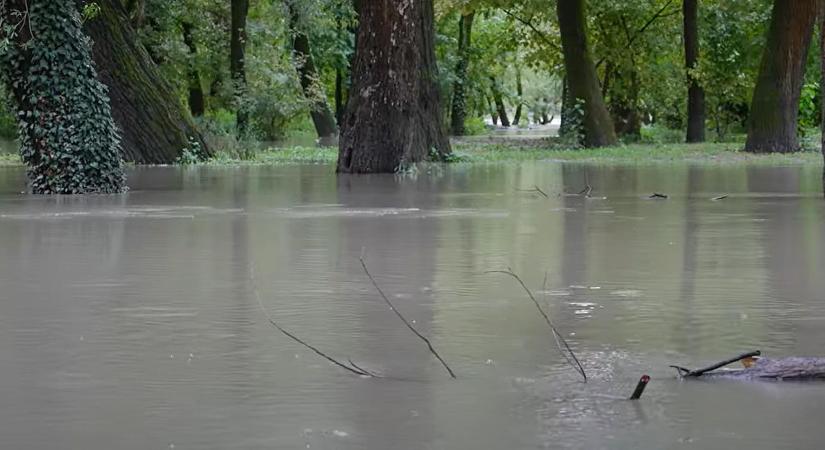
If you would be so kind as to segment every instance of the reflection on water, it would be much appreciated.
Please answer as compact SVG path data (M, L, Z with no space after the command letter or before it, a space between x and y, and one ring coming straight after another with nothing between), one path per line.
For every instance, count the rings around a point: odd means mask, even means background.
M756 347L771 355L822 355L825 338L825 214L818 168L697 167L684 165L644 167L527 163L516 165L458 165L414 178L387 176L335 177L331 167L141 169L131 172L129 195L92 197L37 197L20 195L23 177L20 169L0 169L0 434L8 448L150 448L523 449L546 448L618 449L705 448L817 448L825 433L820 425L825 395L822 385L791 384L679 383L666 366L675 363L693 367ZM512 279L483 272L511 266L533 287L584 363L592 382L583 385L556 351L547 327ZM330 353L388 376L380 380L353 378L283 337L268 325L252 293L257 286L268 311L290 330ZM454 381L386 307L362 273L358 260L363 251L378 281L404 314L429 336L460 377ZM642 372L654 379L641 402L625 402ZM580 191L587 180L594 188L593 199L559 194ZM518 190L540 186L551 198ZM670 194L668 201L647 198L653 191Z

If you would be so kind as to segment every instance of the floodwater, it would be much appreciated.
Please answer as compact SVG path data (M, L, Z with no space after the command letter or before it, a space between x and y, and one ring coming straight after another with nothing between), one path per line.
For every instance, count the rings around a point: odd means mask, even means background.
M12 449L497 449L817 449L825 439L825 384L677 381L669 364L697 367L755 348L770 356L825 355L825 208L819 167L608 166L537 162L520 164L456 165L411 176L335 177L329 165L253 168L133 168L129 195L94 197L37 197L20 194L24 174L18 169L0 169L0 447ZM522 276L583 362L589 379L585 385L559 354L547 326L514 280L484 271L510 268ZM426 335L459 376L454 381L384 303L358 264L362 252L374 277L404 316ZM261 307L284 327L329 354L383 375L379 380L357 377L336 367L282 335L268 323ZM624 401L643 372L653 377L641 401ZM557 194L582 190L586 179L593 188L593 198ZM653 191L670 195L665 201L647 198ZM538 185L550 198L527 191Z

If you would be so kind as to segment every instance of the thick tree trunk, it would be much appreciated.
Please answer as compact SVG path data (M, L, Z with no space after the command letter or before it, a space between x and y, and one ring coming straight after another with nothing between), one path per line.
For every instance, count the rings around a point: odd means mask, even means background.
M138 36L130 24L126 12L118 0L97 0L101 10L99 16L84 23L84 29L93 41L93 55L100 80L109 88L113 116L121 132L123 158L127 161L143 164L158 164L175 162L184 148L191 148L194 141L199 148L201 157L207 157L211 154L202 136L194 125L188 112L170 85L163 77L145 49L139 42Z
M3 80L11 96L18 125L21 157L26 166L30 189L37 194L65 194L118 193L126 189L118 136L105 86L99 80L92 60L90 39L83 35L80 17L73 0L8 0L0 4L0 16L4 24L13 24L0 30L0 38L7 39L7 46L0 55Z
M309 40L307 35L301 31L300 18L299 13L296 8L291 2L293 0L287 0L286 4L290 20L290 27L293 34L293 60L300 76L300 81L305 97L310 100L310 114L317 134L321 141L328 143L336 138L338 131L335 120L323 93L314 92L315 84L318 76L311 53Z
M753 97L745 150L753 153L778 152L793 152L799 149L797 134L798 110L808 51L818 10L819 0L775 0L767 40Z
M199 72L194 63L190 61L188 75L189 80L188 97L188 102L191 114L195 117L199 117L203 115L205 111L204 91L203 90ZM184 21L181 25L184 42L188 49L191 57L194 58L197 54L197 47L193 35L193 24Z
M557 0L557 8L567 81L570 89L570 95L576 104L580 104L583 109L582 125L584 129L584 145L588 147L615 145L617 140L612 121L605 105L596 72L587 41L584 8L584 0Z
M572 106L574 101L571 96L567 75L562 78L562 97L561 112L559 134L561 136L567 136L573 131L574 113Z
M610 97L610 110L617 135L636 140L641 139L641 115L639 111L639 98L640 88L639 77L634 62L628 67L615 67L610 76L611 86L615 89Z
M501 121L501 125L504 127L510 127L510 122L502 96L502 91L501 93L500 87L496 78L491 76L490 78L491 84L491 89L493 96L497 115Z
M245 55L246 37L246 25L249 6L249 0L231 0L231 22L230 45L230 72L237 104L237 128L240 134L245 134L248 124L248 112L244 100L246 93Z
M819 18L820 46L820 95L821 117L821 151L825 159L825 5L820 5ZM825 196L825 166L823 166L823 175L822 179L823 189L823 193Z
M434 44L434 17L432 0L421 0L399 3L393 0L374 0L360 3L357 49L353 69L353 85L345 119L342 124L337 171L345 173L386 173L406 169L410 164L427 160L445 160L450 153L450 145L444 129L436 77L437 71Z
M456 67L456 78L453 88L453 94L451 114L451 131L453 135L462 136L465 134L465 122L467 113L466 96L467 80L468 82L467 71L469 66L472 28L475 12L471 12L462 15L459 22L458 57L458 61Z
M687 123L686 143L697 143L705 141L705 97L704 90L696 76L691 72L698 67L699 53L698 14L698 0L683 0L683 13L685 60L686 73L688 88Z

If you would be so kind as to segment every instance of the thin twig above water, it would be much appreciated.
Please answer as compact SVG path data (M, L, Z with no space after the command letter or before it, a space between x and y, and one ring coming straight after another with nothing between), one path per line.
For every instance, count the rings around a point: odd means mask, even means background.
M520 277L516 274L508 266L507 270L491 271L485 273L495 273L507 275L515 279L521 286L528 296L533 302L552 331L557 347L568 363L583 377L583 381L587 382L587 376L584 368L567 342L557 329L549 317L535 297ZM545 273L545 284L547 275Z
M401 321L420 339L425 342L431 354L433 354L447 371L454 380L457 376L446 362L435 349L428 338L423 335L413 327L409 321L404 317L384 293L370 272L362 255L359 259L365 273L384 301Z
M345 364L330 356L285 329L276 322L266 310L260 297L255 281L254 268L250 268L250 282L251 280L254 295L261 310L271 325L272 325L280 332L294 341L309 349L330 362L356 375L377 378L382 378L376 374L361 368L349 360L350 365Z

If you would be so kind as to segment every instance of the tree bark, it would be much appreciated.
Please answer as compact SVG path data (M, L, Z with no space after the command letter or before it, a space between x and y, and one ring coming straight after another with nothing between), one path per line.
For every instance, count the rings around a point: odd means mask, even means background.
M165 80L145 49L139 42L138 36L130 24L126 11L118 0L97 0L101 10L99 16L84 23L84 30L93 40L93 55L99 78L109 89L113 116L121 132L122 155L124 160L140 164L164 164L174 162L180 155L183 149L192 147L193 142L197 143L201 157L209 157L211 153L203 137L193 124L190 116L169 83Z
M194 62L190 61L188 75L189 80L188 97L188 103L192 117L199 117L203 115L205 111L204 91L203 90L199 72L195 66ZM197 47L193 35L193 24L184 21L181 25L184 42L188 49L191 57L194 58L197 54Z
M588 147L595 147L615 145L617 140L612 121L604 102L592 57L589 50L586 32L586 24L584 10L584 0L557 0L557 9L567 81L569 86L571 98L583 108L582 125L584 129L584 145Z
M523 92L523 87L522 83L521 70L517 66L516 71L516 86L518 99L518 103L513 121L513 125L518 126L520 122L522 114L523 108L523 98L522 100Z
M237 127L238 131L241 135L245 134L248 124L248 112L244 100L246 93L245 55L246 35L246 27L249 5L249 0L231 0L231 21L230 44L230 72L233 84L233 90L236 98L237 106Z
M359 23L356 54L353 69L353 87L342 129L337 169L338 173L387 173L406 169L410 164L427 160L445 160L451 151L442 120L442 112L436 79L437 71L434 43L434 17L432 0L422 0L400 3L393 0L373 0L359 4Z
M319 95L313 91L318 76L311 53L309 40L307 35L301 31L300 18L299 13L290 0L286 0L286 5L288 10L290 25L293 35L293 60L300 77L300 82L304 95L310 102L310 115L318 136L322 141L327 142L334 140L338 133L336 121L327 103L325 95Z
M793 152L799 150L797 131L799 100L803 83L807 56L818 11L819 0L775 0L767 40L753 97L745 151L756 153L779 152Z
M509 119L503 99L501 90L497 80L495 77L491 76L490 78L491 84L491 89L497 113L497 115L501 121L501 125L504 127L509 127L510 123Z
M687 123L686 143L697 143L705 141L705 97L704 90L698 79L692 71L698 68L699 52L698 13L698 0L683 0L683 13L685 60L686 73L688 88Z
M469 66L472 28L475 13L472 11L467 14L463 14L459 20L458 61L456 65L456 79L454 83L451 116L451 130L453 135L462 136L466 133L465 126L465 122L467 113L466 96L466 87L468 79L467 72Z

